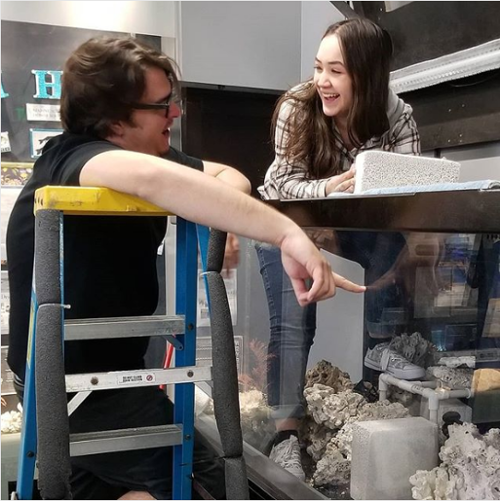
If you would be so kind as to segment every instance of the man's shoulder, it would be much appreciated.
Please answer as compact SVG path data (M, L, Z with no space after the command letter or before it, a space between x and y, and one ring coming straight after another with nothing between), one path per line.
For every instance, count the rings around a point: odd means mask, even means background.
M53 149L71 149L86 145L96 144L109 145L109 147L117 147L104 139L89 135L65 132L50 139L45 146L42 152L44 154Z
M123 149L106 140L93 136L64 132L64 133L51 139L45 146L41 156L37 160L34 167L34 174L38 183L45 184L51 184L67 186L78 186L80 173L87 162L98 154L117 149Z
M50 139L45 145L39 158L36 163L39 165L47 162L52 163L57 159L65 158L73 153L78 153L78 151L84 151L96 149L99 152L109 149L114 149L118 147L103 139L87 135L65 132Z
M203 160L190 156L179 150L171 146L168 151L164 156L164 158L173 162L193 168L203 171Z

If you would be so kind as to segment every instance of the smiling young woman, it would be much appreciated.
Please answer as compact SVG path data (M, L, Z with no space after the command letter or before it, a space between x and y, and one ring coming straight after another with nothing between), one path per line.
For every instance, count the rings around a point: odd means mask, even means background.
M349 171L359 151L370 149L378 149L406 154L420 154L420 142L411 107L403 102L389 87L390 65L393 48L389 33L367 19L349 19L331 25L326 31L321 41L314 63L314 77L296 86L282 96L276 107L273 119L276 156L266 175L264 184L259 190L264 199L289 198L312 198L323 197L334 191L353 191L353 173Z
M325 197L334 192L350 192L354 190L355 158L362 150L377 149L406 154L420 154L420 142L411 107L404 103L389 87L390 66L392 43L389 34L372 22L364 19L348 19L332 25L327 29L320 43L314 63L314 77L285 93L278 101L273 118L275 158L259 191L263 199L296 199ZM298 477L303 478L297 429L304 414L303 395L304 377L310 349L314 341L316 326L316 304L301 307L293 297L291 287L281 267L279 249L257 244L257 252L269 307L271 330L269 348L268 399L276 425L277 434L270 458ZM379 236L362 232L354 236L337 233L339 248L344 256L361 264L373 274L384 273L385 267L389 267L405 243L404 238L394 234ZM388 252L374 265L366 257L379 238L387 239ZM366 316L377 315L377 309L368 306ZM368 292L364 301L371 306L371 297Z

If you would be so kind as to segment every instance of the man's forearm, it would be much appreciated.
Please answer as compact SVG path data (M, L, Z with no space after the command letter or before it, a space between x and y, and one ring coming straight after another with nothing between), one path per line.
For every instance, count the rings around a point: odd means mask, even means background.
M280 246L286 236L301 231L295 223L273 209L235 189L218 179L195 170L152 156L129 152L114 151L100 154L88 162L83 169L80 176L81 184L87 186L100 186L131 194L149 201L188 220L201 224Z
M168 195L159 187L172 183L172 178L159 183L153 188L154 183L147 183L139 196L160 206L168 205L170 210L185 219L246 237L280 246L287 235L300 231L297 225L274 209L230 186L218 178L204 176L197 172L184 173L192 179L178 179L177 189L172 189Z

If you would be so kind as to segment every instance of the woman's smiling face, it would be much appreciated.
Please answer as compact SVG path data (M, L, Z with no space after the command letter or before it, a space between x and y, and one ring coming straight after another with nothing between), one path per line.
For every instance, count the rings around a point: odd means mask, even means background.
M315 59L314 83L323 105L323 111L327 116L345 119L347 116L352 106L353 100L352 79L347 70L338 37L335 35L329 35L322 40Z

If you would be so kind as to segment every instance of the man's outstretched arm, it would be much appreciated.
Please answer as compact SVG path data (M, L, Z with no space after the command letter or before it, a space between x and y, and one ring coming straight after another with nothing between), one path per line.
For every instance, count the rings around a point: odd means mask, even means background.
M362 292L366 289L332 273L327 261L299 227L292 221L282 214L214 177L161 158L129 151L110 151L98 155L86 163L80 174L80 185L106 187L142 198L179 216L194 222L275 245L282 250L284 267L291 279L297 298L302 305L333 296L337 286L353 292ZM314 279L311 288L307 288L305 281L310 278Z

